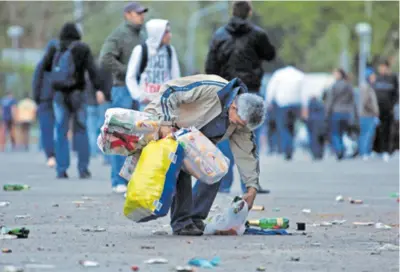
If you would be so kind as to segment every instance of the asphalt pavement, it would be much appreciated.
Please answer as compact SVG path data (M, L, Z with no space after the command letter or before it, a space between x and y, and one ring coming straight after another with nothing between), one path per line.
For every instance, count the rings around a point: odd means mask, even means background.
M258 196L255 204L266 206L264 211L250 212L249 219L256 219L264 217L287 217L291 221L289 231L296 234L296 222L306 222L306 235L278 236L248 236L234 237L223 236L181 237L172 236L168 225L169 217L143 224L136 224L124 217L122 213L124 198L111 193L109 178L110 171L108 166L104 166L99 158L91 161L91 170L94 177L90 180L78 180L76 168L76 158L72 159L69 180L55 180L55 170L47 168L42 154L34 151L27 153L0 153L1 184L12 183L27 184L31 186L30 190L15 192L0 191L0 201L12 202L8 207L0 207L0 224L9 227L26 227L31 231L28 239L0 240L0 249L11 249L12 253L0 253L0 271L7 265L23 267L25 271L131 271L132 266L137 265L140 271L175 271L176 266L186 264L193 257L210 259L216 256L221 258L220 265L211 270L218 271L255 271L261 266L270 271L399 271L399 204L391 194L399 192L399 160L397 154L388 164L376 158L369 161L353 160L338 162L332 158L319 162L312 162L305 153L298 152L291 163L277 157L263 157L261 163L261 185L271 190L271 194ZM236 194L240 194L238 180L236 180L232 194L218 194L212 214L220 212ZM390 225L392 229L377 229L373 226L354 226L354 222L380 222ZM164 258L168 260L168 264L144 264L150 258ZM322 221L346 220L342 225L318 226ZM88 268L78 263L82 260L96 261L100 266ZM364 200L364 204L349 204L347 197ZM106 230L99 232L87 232L83 229L91 229L96 226ZM335 201L336 195L342 195L346 201L339 203ZM153 235L152 231L167 231L169 235ZM304 213L302 209L309 209L311 213Z

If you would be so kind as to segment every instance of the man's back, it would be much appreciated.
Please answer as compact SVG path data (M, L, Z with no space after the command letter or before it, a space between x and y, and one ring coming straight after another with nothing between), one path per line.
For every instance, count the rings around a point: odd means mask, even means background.
M238 77L248 86L249 90L258 92L263 75L262 62L264 60L271 61L275 56L275 49L270 43L266 34L262 29L245 19L233 16L226 26L222 27L215 33L206 62L206 74L216 74L228 80Z

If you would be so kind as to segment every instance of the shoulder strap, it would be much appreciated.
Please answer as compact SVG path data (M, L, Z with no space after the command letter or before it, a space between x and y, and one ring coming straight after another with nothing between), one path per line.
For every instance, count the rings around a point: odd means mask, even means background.
M170 45L167 45L166 47L168 55L168 68L171 73L172 70L172 49Z
M136 77L138 84L140 81L140 77L141 75L144 71L147 65L148 57L148 50L146 42L141 44L142 50L142 52L140 66L137 74Z

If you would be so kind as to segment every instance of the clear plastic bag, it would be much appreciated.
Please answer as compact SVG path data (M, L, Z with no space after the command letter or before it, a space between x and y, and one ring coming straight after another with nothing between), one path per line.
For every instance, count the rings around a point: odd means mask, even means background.
M206 224L204 232L205 235L243 235L246 229L245 225L249 212L247 203L243 199L236 197L232 202L230 207L226 208L223 213L215 215L210 217L206 220Z
M228 172L230 160L226 157L223 154L213 143L198 130L195 128L190 128L188 129L181 129L174 134L174 136L180 145L184 148L185 154L184 165L183 170L190 174L202 182L209 184L213 184L221 180Z

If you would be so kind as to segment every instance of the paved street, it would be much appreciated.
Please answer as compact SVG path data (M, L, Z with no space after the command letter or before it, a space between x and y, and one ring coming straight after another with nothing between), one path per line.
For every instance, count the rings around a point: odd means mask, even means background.
M45 167L43 155L32 151L31 153L0 153L1 184L18 183L31 185L31 190L18 192L0 192L0 201L10 201L12 205L0 208L0 225L11 227L28 227L31 232L28 239L0 240L0 248L10 248L12 253L0 255L0 268L5 265L26 266L25 271L43 271L28 267L32 263L54 265L53 271L83 271L88 269L79 265L79 260L90 260L98 262L100 266L89 269L93 271L130 271L132 265L140 266L140 271L175 271L175 266L185 264L193 257L211 258L219 255L222 264L213 271L256 271L257 267L263 266L269 271L399 271L399 251L382 251L376 255L370 255L375 249L384 244L399 244L398 225L398 203L389 194L399 191L399 159L392 159L388 164L376 159L366 162L360 160L337 162L331 158L319 163L311 162L303 153L297 153L293 162L288 163L279 158L263 158L261 184L273 192L269 195L258 196L256 204L265 206L266 210L262 212L250 212L249 219L283 216L290 218L291 231L295 231L295 222L307 222L307 236L281 236L203 237L187 238L151 235L152 230L165 230L171 233L167 218L139 225L132 222L122 216L123 197L110 194L109 168L102 165L100 159L94 160L91 165L94 179L87 181L77 179L75 158L69 172L70 180L55 180L55 171ZM355 221L383 222L394 227L389 230L376 229L372 226L352 226ZM335 197L339 194L356 199L363 199L365 204L335 203ZM329 227L318 227L311 224L342 219L348 220L342 225ZM157 257L167 258L170 263L153 265L144 264L145 260ZM235 194L218 196L216 202L221 208L227 205ZM95 226L107 228L105 232L83 232L82 228ZM30 214L31 218L15 219L16 215ZM303 209L311 209L310 215L302 213ZM236 180L234 189L238 192L239 186ZM73 201L85 201L78 206ZM155 247L143 250L142 246ZM291 257L301 259L292 262ZM280 211L272 210L280 207Z

